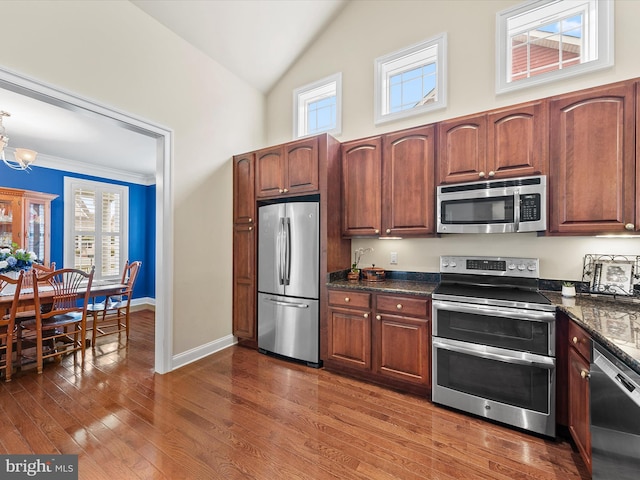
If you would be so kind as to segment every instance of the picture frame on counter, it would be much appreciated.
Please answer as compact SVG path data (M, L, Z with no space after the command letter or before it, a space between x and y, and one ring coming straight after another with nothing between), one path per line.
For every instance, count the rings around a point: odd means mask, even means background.
M593 276L591 284L591 292L608 294L629 296L633 295L633 291L634 271L635 261L631 260L613 259L611 260L600 260L594 264Z

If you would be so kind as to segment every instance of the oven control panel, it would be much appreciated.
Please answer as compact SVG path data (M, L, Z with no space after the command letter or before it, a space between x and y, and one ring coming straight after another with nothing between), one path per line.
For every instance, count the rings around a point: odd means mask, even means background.
M440 273L447 273L503 276L531 278L539 278L539 259L531 258L507 257L490 257L468 256L440 256Z

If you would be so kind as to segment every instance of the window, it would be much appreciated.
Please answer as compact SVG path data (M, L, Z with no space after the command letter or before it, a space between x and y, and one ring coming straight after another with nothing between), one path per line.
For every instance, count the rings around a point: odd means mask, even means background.
M77 268L88 272L95 264L94 280L117 279L121 277L121 270L128 256L128 188L124 186L65 177L64 203L65 207L64 218L65 227L64 252L64 268Z
M497 18L497 72L496 91L500 93L547 82L607 67L613 64L613 2L598 0L535 0L498 13Z
M375 124L398 119L446 107L446 34L442 34L431 39L393 53L375 59L374 94Z
M341 72L313 83L294 90L294 115L294 138L314 135L324 132L335 134L341 134Z

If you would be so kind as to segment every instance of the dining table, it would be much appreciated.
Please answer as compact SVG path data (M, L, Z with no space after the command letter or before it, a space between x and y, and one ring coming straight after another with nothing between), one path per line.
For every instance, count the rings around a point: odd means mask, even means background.
M90 290L89 297L92 298L106 297L121 294L127 288L127 284L106 282L93 282ZM15 290L9 285L0 294L0 311L10 308L14 297ZM32 287L27 287L22 289L19 298L18 308L34 304L34 293ZM51 303L54 293L52 287L44 287L39 290L40 301L43 303ZM86 292L86 286L80 286L77 292L79 298L83 297Z

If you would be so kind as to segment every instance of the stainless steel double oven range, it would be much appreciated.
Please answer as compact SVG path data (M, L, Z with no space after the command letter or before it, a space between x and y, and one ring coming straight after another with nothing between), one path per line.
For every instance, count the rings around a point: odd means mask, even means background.
M555 391L556 368L555 349L556 339L555 306L538 291L539 260L526 258L442 256L440 260L441 281L432 296L432 356L432 401L437 403L547 436L555 437Z

